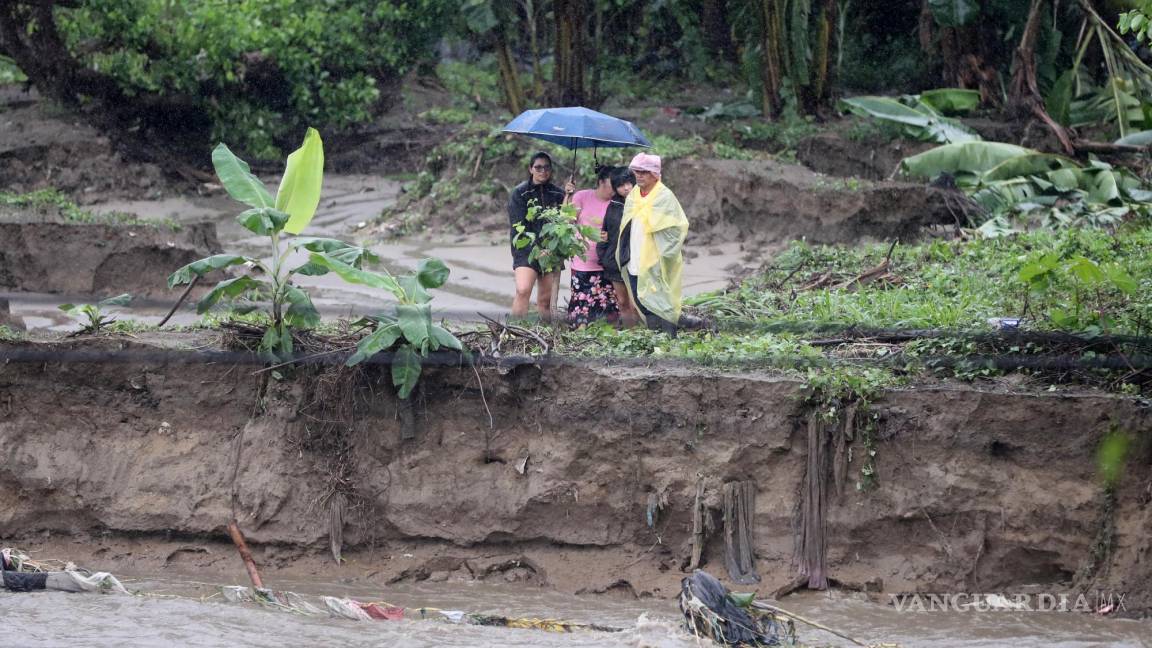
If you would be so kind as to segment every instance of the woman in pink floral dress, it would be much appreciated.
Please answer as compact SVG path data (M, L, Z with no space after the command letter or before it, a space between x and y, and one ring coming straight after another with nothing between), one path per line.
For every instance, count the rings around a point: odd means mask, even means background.
M571 274L571 295L568 305L568 320L571 325L578 328L598 319L604 319L614 323L618 317L618 308L612 284L604 277L603 268L597 259L596 250L597 239L588 240L584 255L573 257L570 262ZM595 189L578 191L572 196L572 203L578 210L577 224L594 228L598 233L602 226L605 214L614 193L611 183L612 166L602 166L597 169L597 184Z

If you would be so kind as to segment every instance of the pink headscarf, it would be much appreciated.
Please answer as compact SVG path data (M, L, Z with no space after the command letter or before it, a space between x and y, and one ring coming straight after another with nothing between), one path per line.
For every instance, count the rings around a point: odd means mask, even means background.
M643 153L639 153L634 157L628 167L634 171L647 171L652 173L659 178L661 174L661 159L658 155Z

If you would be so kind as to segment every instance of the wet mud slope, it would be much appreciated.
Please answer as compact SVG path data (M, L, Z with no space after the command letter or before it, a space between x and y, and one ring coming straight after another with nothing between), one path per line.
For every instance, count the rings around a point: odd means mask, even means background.
M914 184L828 177L796 165L788 165L768 160L756 161L714 160L678 160L673 168L676 182L673 188L691 220L692 233L707 242L726 239L754 240L775 243L801 239L814 243L851 243L865 240L916 239L932 226L956 224L947 195L939 190Z
M0 290L94 296L104 297L126 292L136 296L162 296L170 293L165 280L172 270L203 257L220 252L214 224L206 223L188 225L175 230L165 227L44 222L8 222L0 217Z
M218 543L228 520L237 517L266 567L313 565L333 579L353 569L331 564L333 549L381 584L401 580L489 579L527 581L571 591L670 596L690 559L698 482L703 485L704 568L724 574L722 491L728 482L749 482L754 493L752 538L762 593L794 580L796 536L813 433L830 447L824 517L828 573L839 584L875 591L1068 591L1090 587L1126 592L1128 609L1152 609L1152 410L1139 400L1095 394L991 393L963 387L925 387L889 392L874 405L879 425L866 436L814 424L799 383L766 375L703 374L698 371L557 364L483 370L483 397L472 369L429 369L411 408L392 398L383 366L356 373L307 367L261 388L257 365L113 340L7 344L0 353L0 533L0 539L37 549L68 533L68 555L100 568L172 566L241 575L233 552ZM1095 475L1095 453L1102 436L1114 427L1134 434L1126 473L1113 493L1106 492ZM868 444L875 448L876 486L856 489Z

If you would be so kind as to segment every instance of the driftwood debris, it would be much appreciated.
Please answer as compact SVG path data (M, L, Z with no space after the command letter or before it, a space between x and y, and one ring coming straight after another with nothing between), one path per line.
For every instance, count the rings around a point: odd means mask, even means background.
M264 587L254 560L236 520L229 521L227 528L230 536L233 542L236 546L250 578L255 589L263 589Z
M823 272L795 288L795 291L800 292L825 288L840 289L853 289L879 281L885 281L889 283L899 283L901 279L890 272L891 266L891 258L898 241L892 241L884 259L877 265L853 277L840 281L836 280L831 270Z

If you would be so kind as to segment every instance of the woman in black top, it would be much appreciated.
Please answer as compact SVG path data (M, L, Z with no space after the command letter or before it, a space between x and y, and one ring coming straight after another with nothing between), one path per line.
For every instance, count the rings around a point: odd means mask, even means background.
M515 241L517 224L523 224L526 230L538 235L543 221L526 222L527 209L532 202L543 208L559 206L566 200L564 191L552 184L552 160L547 153L537 152L532 156L529 166L529 179L519 184L512 190L507 208L509 217L511 241ZM515 277L515 295L511 312L512 317L522 317L526 315L534 284L539 283L537 290L537 308L544 321L550 320L555 308L552 300L559 280L560 269L544 274L539 264L529 260L533 244L517 250L513 242L511 247Z
M625 199L636 183L635 175L626 167L618 167L612 172L611 183L615 194L606 211L596 252L599 263L603 268L604 278L611 281L615 292L621 320L624 327L630 327L638 321L638 316L630 300L621 271L621 266L626 266L630 258L630 245L629 232L621 232L620 229ZM616 252L619 241L620 255L618 261Z

